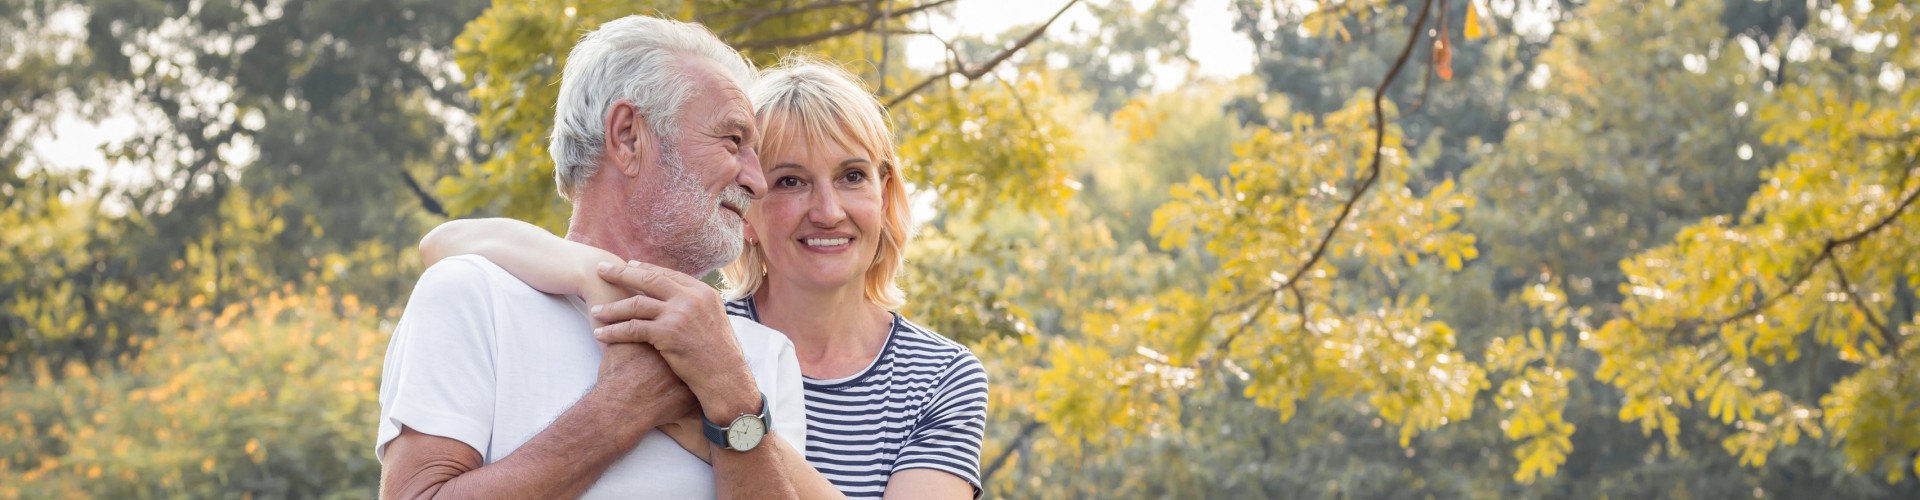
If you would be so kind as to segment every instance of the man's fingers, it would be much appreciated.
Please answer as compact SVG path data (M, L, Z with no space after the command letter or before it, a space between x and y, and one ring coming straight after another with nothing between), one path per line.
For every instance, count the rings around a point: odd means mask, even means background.
M654 322L641 320L631 320L609 324L594 330L594 335L597 340L610 344L625 343L653 343L656 334L662 333Z
M603 323L612 324L632 320L651 320L659 317L665 309L665 303L659 299L645 295L638 295L601 305L593 306L590 310L591 317Z

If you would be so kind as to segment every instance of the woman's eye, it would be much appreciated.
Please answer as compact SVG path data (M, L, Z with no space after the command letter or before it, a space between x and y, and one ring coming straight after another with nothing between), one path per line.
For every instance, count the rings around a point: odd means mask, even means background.
M863 182L868 178L864 171L854 170L845 174L844 181L851 183L859 183Z
M775 181L775 185L779 187L788 187L786 188L797 187L800 185L800 181L794 177L783 177Z

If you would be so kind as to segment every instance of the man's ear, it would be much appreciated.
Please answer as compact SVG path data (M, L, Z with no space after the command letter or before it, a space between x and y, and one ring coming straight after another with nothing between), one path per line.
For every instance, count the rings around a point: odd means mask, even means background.
M608 158L612 160L622 174L630 176L639 176L642 166L652 159L655 146L654 137L647 121L634 104L625 100L617 100L611 106L605 118L605 136L603 148Z

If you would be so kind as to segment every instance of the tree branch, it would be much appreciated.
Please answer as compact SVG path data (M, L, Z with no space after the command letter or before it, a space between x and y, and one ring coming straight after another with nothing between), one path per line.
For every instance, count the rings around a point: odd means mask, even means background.
M981 474L980 479L984 485L1007 461L1015 450L1019 449L1043 424L1037 421L1030 421L1025 424L1017 435L1005 445L998 456L987 463Z
M1844 270L1835 259L1828 259L1826 262L1834 272L1837 280L1854 306L1865 316L1869 323L1881 337L1882 341L1888 346L1889 352L1895 352L1898 346L1895 333L1886 326L1864 300L1855 290Z
M1351 196L1342 204L1340 212L1333 223L1322 236L1307 260L1301 264L1290 274L1284 276L1284 282L1276 283L1264 293L1256 294L1233 306L1216 310L1202 323L1203 327L1230 311L1259 306L1258 312L1216 344L1216 351L1226 353L1243 329L1268 308L1283 291L1293 292L1296 306L1300 308L1300 322L1302 331L1306 331L1309 321L1303 291L1299 287L1299 277L1309 271L1322 260L1331 242L1341 229L1360 199L1370 190L1379 177L1386 124L1382 102L1388 89L1406 65L1428 19L1434 0L1424 0L1419 14L1412 26L1404 48L1376 90L1373 102L1375 115L1375 146L1368 172Z
M787 7L778 9L756 8L736 8L698 15L694 17L695 22L706 24L712 23L717 18L731 16L751 15L750 20L729 28L718 35L723 37L751 27L748 23L757 23L766 18L796 14L828 9L874 3L877 0L838 0L836 1L819 1L796 7Z
M451 217L433 195L426 191L409 171L403 167L398 170L401 177L407 186L416 196L425 210L432 214L445 218Z
M1758 315L1811 278L1821 264L1833 260L1838 249L1852 246L1884 229L1901 216L1920 198L1920 189L1912 189L1890 212L1868 227L1845 237L1827 239L1818 255L1793 277L1776 293L1763 297L1748 308L1728 316L1713 321L1683 320L1666 329L1669 335L1688 333L1699 327L1714 329ZM1909 164L1910 171L1915 163L1920 163L1920 152L1916 152ZM1897 346L1892 336L1885 336L1890 346ZM1842 272L1840 277L1842 284L1850 289ZM1883 336L1890 332L1883 326L1875 325L1881 327ZM1908 187L1903 184L1897 187L1904 191Z
M1376 183L1380 175L1386 123L1384 115L1383 100L1388 89L1406 64L1421 35L1421 27L1425 25L1434 0L1426 0L1412 28L1406 43L1395 63L1376 90L1373 100L1375 120L1375 147L1372 152L1372 159L1366 175L1346 202L1341 205L1341 209L1333 223L1322 236L1311 255L1291 273L1284 276L1285 282L1277 285L1274 292L1284 287L1298 292L1299 277L1309 271L1323 259L1326 251L1359 201Z
M878 68L878 92L875 94L884 94L886 91L888 74L887 70L889 59L889 38L886 24L881 24L879 30L880 51ZM887 2L885 7L886 15L891 16L892 11L892 0L884 0Z
M1903 133L1895 134L1878 134L1864 133L1859 136L1863 141L1874 142L1905 142L1920 138L1920 130L1911 130Z
M1346 2L1334 8L1318 9L1303 15L1298 24L1303 24L1317 17L1334 17L1327 22L1337 22L1360 11L1363 7L1368 10L1378 10L1385 7L1386 2L1368 2L1363 4L1358 2ZM1278 17L1283 13L1276 11L1274 15Z
M1030 112L1025 104L1024 99L1017 90L1007 79L1001 78L997 81L1006 88L1025 122L1032 128L1037 129L1038 125L1037 121Z
M1079 0L1070 0L1044 23L1039 26L1011 46L1000 52L983 64L969 69L963 61L958 61L956 52L956 63L951 65L945 72L930 76L899 94L888 99L885 106L890 109L936 82L956 74L963 76L970 80L979 78L1014 54L1035 42L1042 34L1070 8L1079 2Z
M929 3L918 5L904 9L883 11L873 6L879 2L864 2L869 5L865 10L867 17L859 22L827 30L805 34L771 39L738 41L732 44L738 50L768 49L803 45L869 30L883 20L899 18L951 3L957 0L936 0ZM790 10L803 12L812 6L804 6L795 8L766 12L728 29L723 33L734 34L756 25L775 15Z

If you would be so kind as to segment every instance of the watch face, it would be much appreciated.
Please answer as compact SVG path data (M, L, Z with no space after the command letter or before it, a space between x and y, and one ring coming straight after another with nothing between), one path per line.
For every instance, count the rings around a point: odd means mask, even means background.
M746 451L755 448L762 440L766 432L765 423L755 415L745 415L738 418L728 427L727 434L730 447L735 450Z

